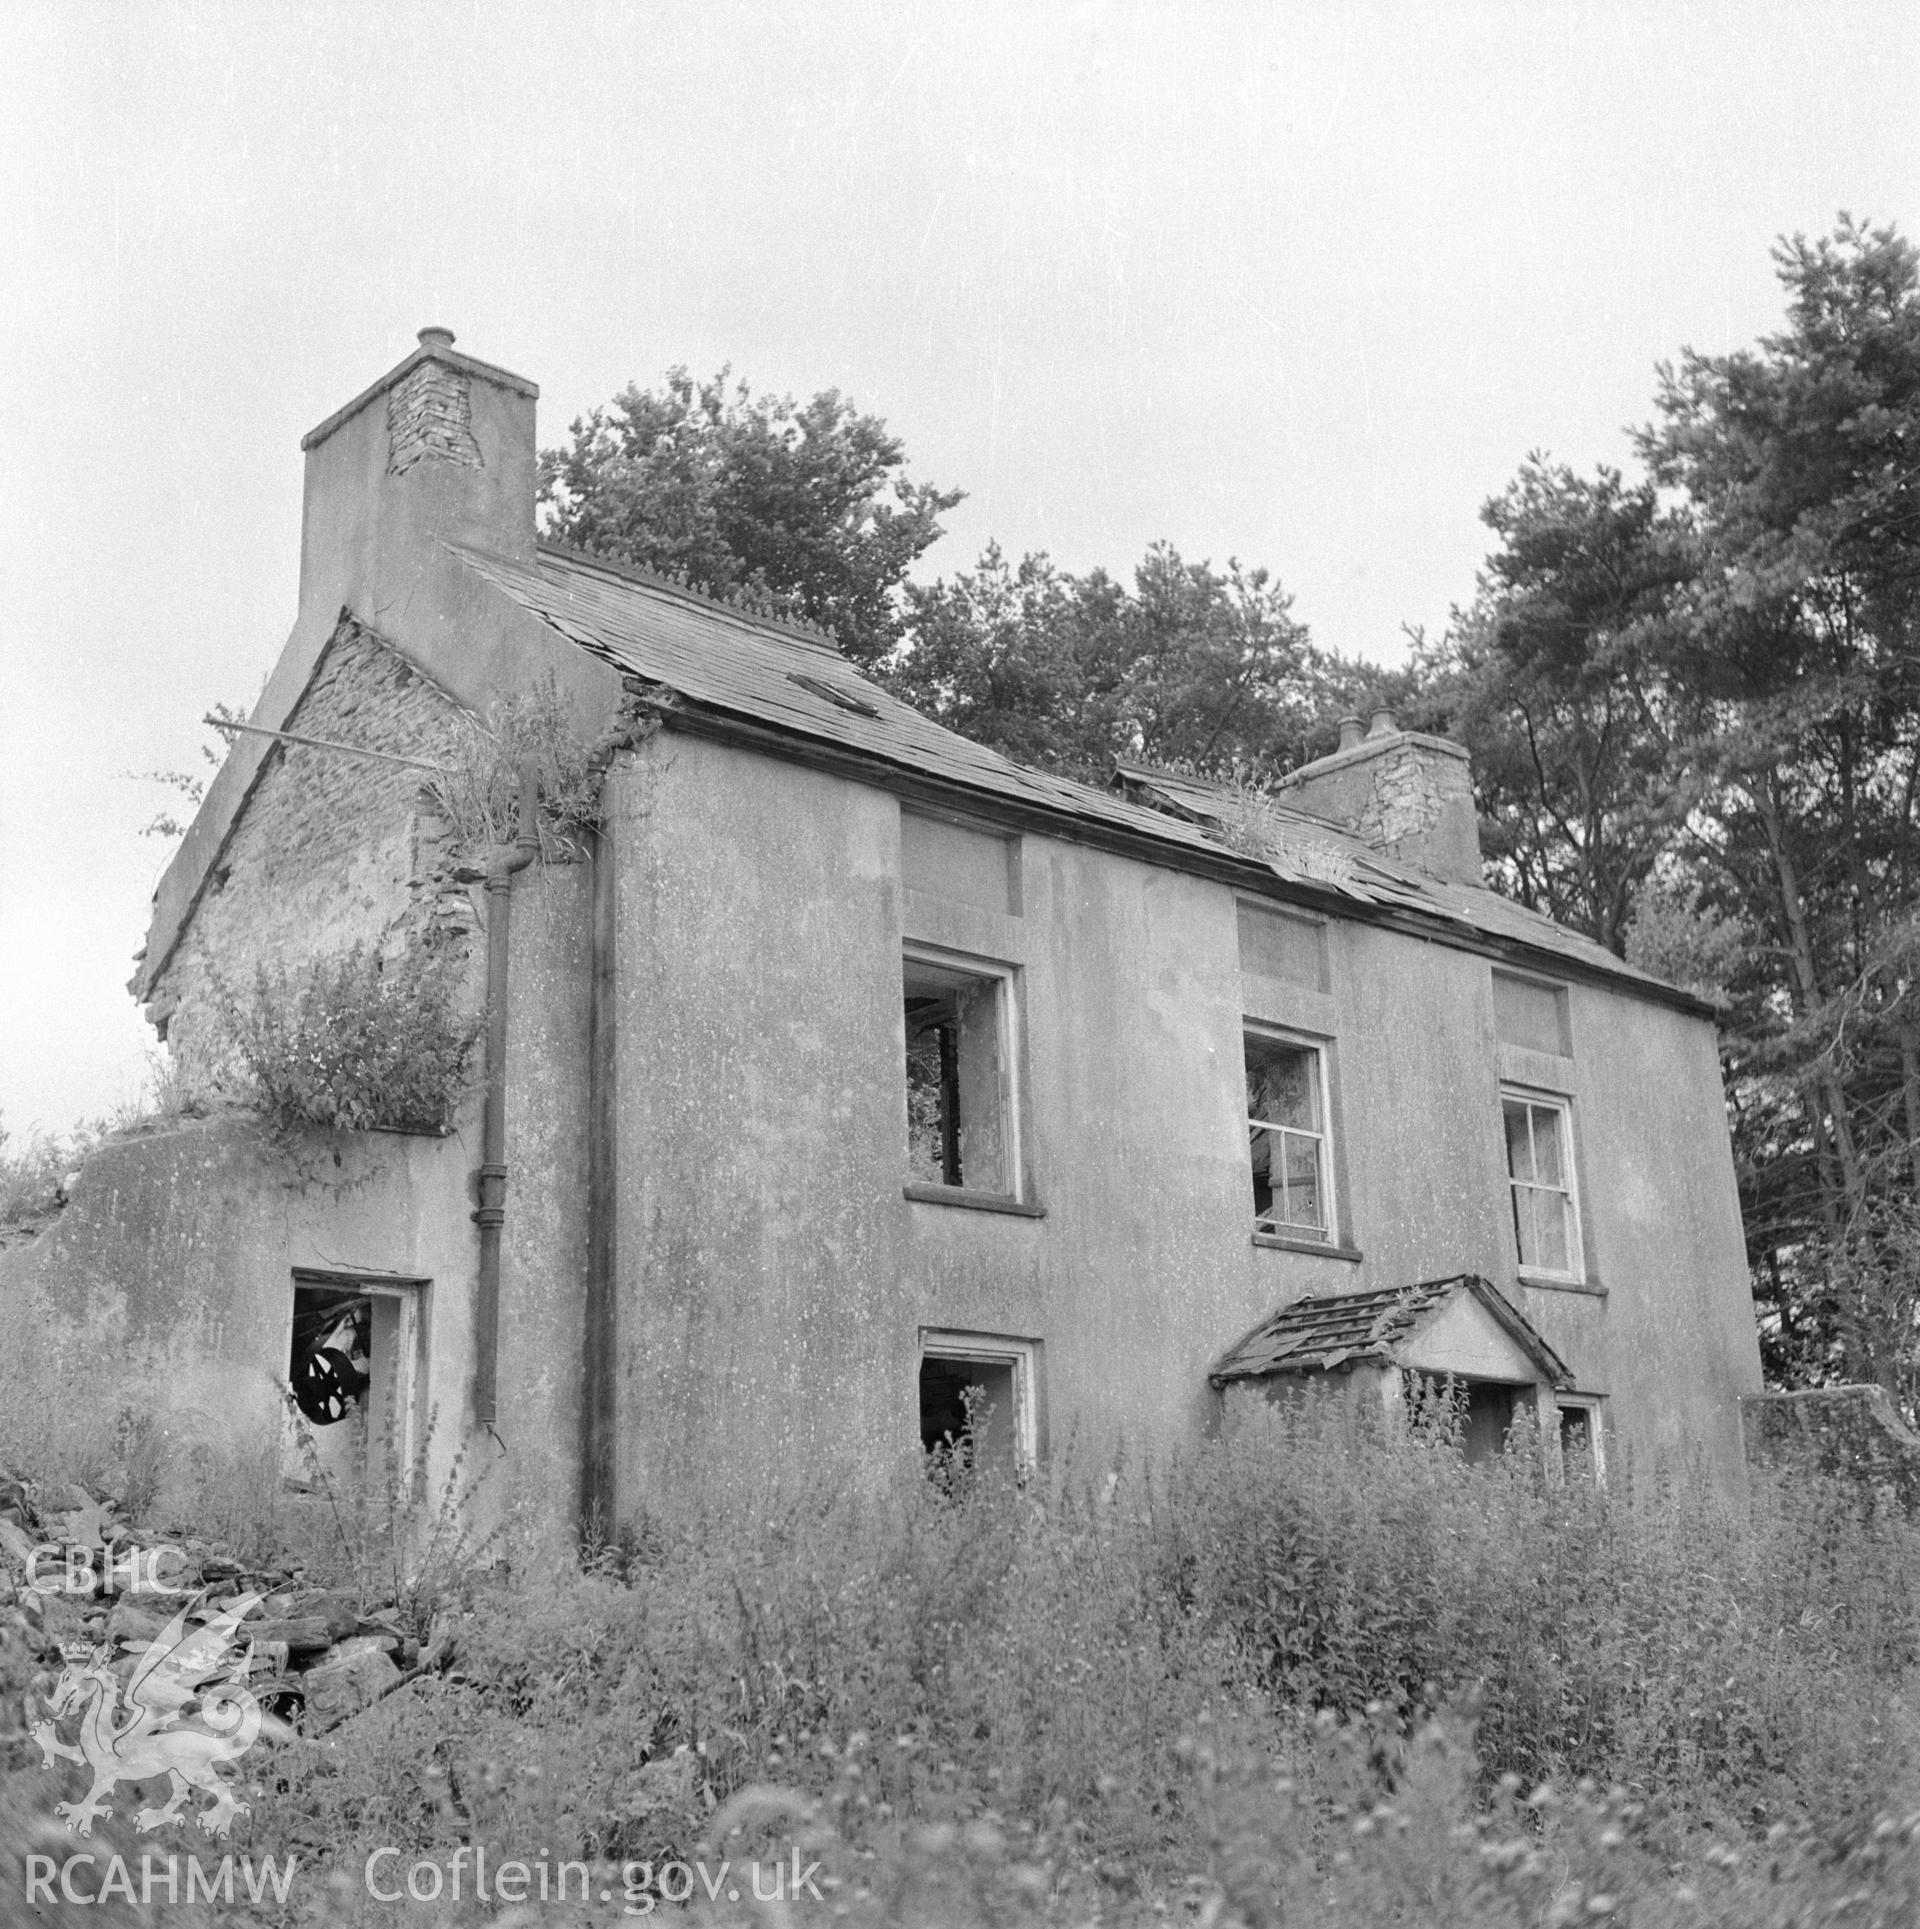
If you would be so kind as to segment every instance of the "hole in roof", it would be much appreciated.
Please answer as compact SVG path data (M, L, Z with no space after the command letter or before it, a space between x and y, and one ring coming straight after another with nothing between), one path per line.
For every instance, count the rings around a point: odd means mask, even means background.
M822 680L803 673L788 672L788 680L810 693L850 713L876 719L880 714L876 706L850 693L838 689Z

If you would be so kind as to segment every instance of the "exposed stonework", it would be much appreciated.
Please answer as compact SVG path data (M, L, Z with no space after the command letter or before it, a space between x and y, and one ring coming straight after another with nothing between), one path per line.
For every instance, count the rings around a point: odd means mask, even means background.
M1920 1504L1920 1437L1904 1426L1885 1391L1877 1385L1851 1385L1789 1393L1773 1392L1744 1395L1741 1404L1745 1451L1750 1462L1782 1468L1802 1467L1853 1478L1872 1488L1889 1490L1910 1513Z
M1483 879L1467 752L1460 746L1427 734L1391 729L1390 719L1386 728L1289 774L1277 788L1282 799L1342 825L1383 851L1445 880L1478 885Z
M423 792L424 771L289 743L276 747L154 988L147 1010L189 1080L218 1091L230 1070L218 1010L219 986L247 990L260 966L289 967L363 943L393 949L430 924L465 934L477 923L468 890L453 882L445 827ZM287 728L300 734L439 762L452 758L462 730L456 705L372 633L345 614Z
M464 375L433 359L422 361L387 392L387 420L389 443L388 474L402 475L423 459L435 459L475 468L484 466L480 450L471 428L469 383Z

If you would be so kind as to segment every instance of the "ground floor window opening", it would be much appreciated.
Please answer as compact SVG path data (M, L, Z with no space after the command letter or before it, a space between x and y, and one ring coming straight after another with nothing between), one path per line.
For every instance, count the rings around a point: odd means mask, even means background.
M290 1469L297 1478L370 1476L379 1479L414 1462L421 1443L416 1436L418 1389L423 1367L425 1281L388 1276L295 1271L286 1388L304 1426Z
M1019 1479L1036 1466L1038 1453L1034 1382L1037 1347L1031 1342L957 1333L925 1332L922 1337L918 1382L920 1441L930 1463L940 1470L977 1469Z
M1558 1412L1558 1441L1563 1472L1570 1478L1604 1482L1605 1468L1600 1408L1597 1400L1576 1401L1562 1396Z

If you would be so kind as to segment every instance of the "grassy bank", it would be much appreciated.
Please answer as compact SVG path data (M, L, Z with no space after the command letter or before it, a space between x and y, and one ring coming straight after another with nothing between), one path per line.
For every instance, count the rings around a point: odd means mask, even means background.
M401 1868L484 1843L494 1858L577 1860L594 1870L596 1919L660 1898L639 1873L801 1847L831 1914L862 1923L1311 1922L1764 1924L1822 1920L1911 1923L1920 1904L1920 1777L1905 1697L1919 1640L1920 1539L1849 1491L1767 1485L1736 1503L1680 1482L1656 1490L1541 1481L1521 1456L1495 1471L1467 1469L1438 1430L1390 1439L1327 1411L1298 1414L1162 1469L1070 1468L1025 1494L963 1480L943 1492L912 1471L875 1490L701 1495L583 1566L523 1535L508 1566L439 1574L412 1605L450 1636L451 1661L321 1739L263 1744L244 1764L254 1803L233 1844L302 1858L290 1919L400 1918L364 1892L366 1852L390 1844ZM302 1516L300 1558L310 1580L368 1584L366 1506ZM228 1527L260 1552L284 1518L245 1520L245 1488L227 1492ZM16 1816L51 1806L15 1782ZM445 1897L417 1919L458 1919Z

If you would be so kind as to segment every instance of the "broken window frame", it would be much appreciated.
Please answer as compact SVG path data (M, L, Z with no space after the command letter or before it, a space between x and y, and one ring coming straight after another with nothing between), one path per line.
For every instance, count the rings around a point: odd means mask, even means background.
M1242 1070L1248 1138L1249 1178L1255 1174L1254 1153L1261 1131L1277 1135L1283 1150L1289 1138L1311 1142L1315 1152L1316 1186L1321 1204L1321 1225L1281 1219L1272 1209L1262 1214L1255 1202L1254 1229L1257 1235L1335 1247L1339 1246L1339 1202L1336 1195L1329 1041L1243 1018L1242 1027ZM1257 1117L1251 1087L1247 1082L1246 1057L1255 1043L1302 1052L1312 1061L1311 1083L1317 1127L1309 1129Z
M1022 1060L1016 966L908 940L902 948L902 1080L906 1114L907 1196L925 1200L1026 1207L1028 1201L1020 1069ZM911 1060L915 1039L906 1029L905 984L917 966L926 973L968 981L989 994L994 1058L992 1086L997 1127L997 1184L982 1184L968 1177L965 1156L968 1127L965 1105L960 1103L967 1076L959 1057L961 1043L956 1038L950 1058L942 1046L942 1081L953 1089L942 1115L941 1175L936 1179L923 1178L913 1170L913 1080Z
M1508 1177L1509 1223L1514 1235L1516 1266L1519 1277L1563 1284L1585 1282L1586 1275L1571 1101L1565 1097L1503 1082L1500 1088L1503 1161ZM1538 1143L1534 1121L1537 1114L1551 1114L1558 1120L1561 1183L1555 1184L1515 1173L1509 1115L1516 1106L1526 1110L1529 1161L1536 1175L1539 1168ZM1529 1211L1544 1199L1560 1200L1562 1230L1568 1262L1564 1269L1527 1259L1522 1229L1523 1193Z
M1024 1481L1036 1471L1040 1462L1039 1387L1039 1341L959 1329L922 1328L915 1368L916 1424L918 1420L918 1382L920 1369L930 1358L1011 1369L1014 1398L1011 1420L1016 1479Z
M1563 1477L1568 1473L1569 1450L1567 1422L1570 1416L1578 1415L1585 1426L1585 1449L1590 1463L1592 1480L1599 1486L1606 1485L1606 1457L1603 1401L1599 1396L1563 1394L1558 1397L1554 1445L1556 1463Z
M412 1469L416 1491L422 1478L430 1280L415 1275L294 1267L289 1315L289 1378L292 1334L302 1291L321 1290L372 1302L368 1383L357 1413L341 1423L357 1422L364 1431L366 1467L377 1478L386 1470L385 1447L389 1429L381 1401L392 1401L391 1435L395 1468ZM390 1349L391 1361L383 1378L381 1353ZM314 1428L315 1442L325 1439L333 1430Z

